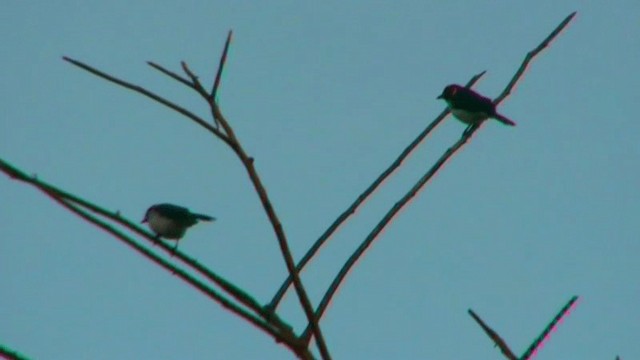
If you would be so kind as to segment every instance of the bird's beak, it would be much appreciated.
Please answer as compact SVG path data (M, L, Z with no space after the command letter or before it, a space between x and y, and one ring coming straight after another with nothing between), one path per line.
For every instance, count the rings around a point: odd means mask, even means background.
M441 95L443 94L439 95L436 99L443 99L443 95Z

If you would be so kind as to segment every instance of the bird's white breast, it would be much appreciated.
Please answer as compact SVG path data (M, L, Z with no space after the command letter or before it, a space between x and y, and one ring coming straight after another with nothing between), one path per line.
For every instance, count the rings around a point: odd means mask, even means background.
M482 112L471 112L466 110L460 109L456 109L452 108L451 111L453 115L461 121L468 124L477 123L487 119L488 115Z
M155 212L151 212L148 217L148 223L151 230L162 237L169 239L180 239L185 233L186 227L182 226L173 220L167 217L165 217Z

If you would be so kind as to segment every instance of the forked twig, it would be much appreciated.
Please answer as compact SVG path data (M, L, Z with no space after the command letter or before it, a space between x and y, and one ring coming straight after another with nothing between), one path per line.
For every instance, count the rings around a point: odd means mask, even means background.
M358 207L391 175L435 127L449 114L449 109L445 110L433 121L413 140L384 172L380 174L376 180L362 193L356 199L329 227L316 241L299 262L296 266L299 273L302 270L317 252L338 228L345 221L354 214ZM268 306L275 310L290 286L292 280L290 275L282 284L276 293ZM466 86L471 88L487 71L483 71L470 79Z
M482 327L485 332L494 342L495 346L499 347L507 359L512 360L518 360L514 353L509 348L506 343L494 330L484 323L484 322L473 310L469 309L468 312L477 323Z
M201 118L185 109L142 87L122 80L98 70L77 60L64 56L64 60L93 74L123 87L134 91L146 96L159 103L174 110L192 120L210 132L230 146L232 145L228 137L210 125Z
M171 71L163 67L162 66L151 61L147 61L147 64L155 69L181 83L187 86L192 89L195 89L194 86L191 81L190 81L174 72Z
M139 86L124 81L93 68L76 60L64 56L65 60L93 74L124 87L133 90L177 111L188 117L211 132L226 143L237 155L243 164L258 195L276 235L287 268L293 279L293 283L301 305L309 323L308 328L310 328L316 338L316 344L323 359L331 359L330 355L319 326L315 318L312 305L296 270L294 261L290 251L286 236L276 213L267 194L266 190L253 164L254 159L248 155L238 140L234 132L215 101L207 95L203 95L203 88L197 77L188 67L185 62L182 63L184 72L190 77L192 85L196 91L206 98L214 118L223 128L225 133L210 125L200 118L190 112ZM185 84L185 82L176 78L169 72L162 72ZM223 60L220 65L225 65Z
M382 172L374 182L362 193L357 198L329 227L316 241L295 267L300 273L307 264L324 244L339 227L343 223L352 215L353 215L358 208L403 162L413 151L449 113L449 109L445 110L422 131L402 152L386 170ZM288 276L276 293L268 306L275 311L279 303L290 286L292 282L291 276ZM471 87L484 75L486 70L473 76L466 86Z
M388 211L355 251L341 269L327 290L316 310L316 319L319 321L339 286L350 270L357 261L385 227L399 211L403 207L407 204L432 177L450 157L458 151L473 135L480 128L480 124L465 132L462 137L439 158L436 162L410 190ZM565 28L576 13L575 12L566 17L540 45L527 55L520 68L514 75L500 97L495 100L496 104L505 99L512 89L517 83L525 70L519 71L526 67L531 60L545 47ZM303 334L303 339L309 342L311 335L308 328Z
M242 162L255 189L275 233L283 257L288 271L292 279L296 293L304 313L308 321L307 329L310 329L316 338L316 345L323 359L327 360L331 358L327 345L317 320L314 315L313 308L307 293L298 274L288 243L285 232L269 198L265 187L254 166L254 159L248 155L237 138L231 126L222 113L218 104L215 100L215 94L218 90L219 80L217 76L212 91L212 96L208 99L212 114L216 122L220 124L233 144L232 148ZM217 74L221 76L226 60L227 54L231 39L232 33L230 32L227 38Z

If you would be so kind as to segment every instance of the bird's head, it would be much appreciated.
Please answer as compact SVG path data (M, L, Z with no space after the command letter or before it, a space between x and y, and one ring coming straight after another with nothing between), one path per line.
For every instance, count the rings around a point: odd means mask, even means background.
M146 212L142 221L141 222L141 223L145 223L148 222L150 213L155 210L156 205L149 207Z
M459 85L455 84L452 84L445 87L441 95L438 96L437 99L443 99L446 101L452 100L456 95L463 87Z

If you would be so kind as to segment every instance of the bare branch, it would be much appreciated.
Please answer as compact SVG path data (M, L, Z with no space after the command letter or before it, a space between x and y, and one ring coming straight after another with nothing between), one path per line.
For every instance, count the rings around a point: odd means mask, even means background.
M192 89L196 89L193 83L181 76L176 73L169 70L163 67L162 66L151 61L148 61L147 64L155 69L181 83L187 86Z
M285 323L271 312L265 309L251 296L225 279L199 263L194 259L168 245L162 241L158 241L154 236L138 226L137 224L121 217L119 213L112 213L85 200L38 179L33 178L1 159L0 160L0 170L15 179L29 184L39 189L49 195L66 202L71 202L79 205L95 213L105 217L117 223L142 236L152 244L161 248L168 254L178 259L199 273L219 286L237 300L270 322L282 332L287 334L292 339L296 337L291 330L291 326Z
M382 172L374 182L363 192L359 195L356 199L325 231L305 254L295 267L300 273L307 264L330 237L349 217L355 213L359 206L363 204L368 197L394 172L413 151L450 112L447 108L421 132L402 152L386 170ZM276 293L268 306L275 311L279 303L290 286L292 281L291 275L282 284ZM472 86L487 72L484 71L473 76L467 84L467 88Z
M326 292L316 310L316 317L319 321L340 284L353 266L375 239L383 229L403 207L407 204L432 177L450 157L456 153L473 135L480 127L482 123L470 127L469 131L465 131L460 139L441 156L436 162L410 190L389 210L355 251L338 273ZM546 37L542 44L549 44L553 39L567 23L571 20L572 16L570 15L551 33L552 37ZM524 72L517 72L503 93L508 94ZM310 341L310 335L308 329L301 335L305 341ZM539 52L535 52L532 57L527 57L524 62L528 63ZM494 102L498 103L503 100L506 96Z
M520 359L524 360L528 360L534 356L540 349L545 341L553 330L558 326L560 322L564 317L570 313L571 309L577 305L578 296L573 296L557 314L548 325L530 346L520 358Z
M512 360L518 360L518 359L509 348L506 343L495 331L485 324L481 318L472 311L474 310L469 309L468 312L472 317L483 329L488 336L494 341L495 345L499 347L507 359Z
M196 115L181 107L165 99L160 96L137 85L129 83L107 74L81 62L65 56L63 59L68 62L102 78L121 86L139 93L148 97L168 107L192 120L212 133L230 146L231 146L229 139L221 132L210 125L205 121Z
M223 71L225 65L228 52L232 38L232 29L228 33L223 52L220 59L218 70L216 76L210 95L211 99L217 102L216 98Z
M243 164L258 195L275 233L288 271L293 280L293 284L306 317L309 323L307 328L313 333L316 338L316 343L323 359L330 359L331 357L317 320L314 315L313 308L308 296L297 271L295 265L282 225L272 205L265 188L254 166L254 159L248 156L233 132L227 121L215 101L212 105L212 110L216 119L218 120L225 130L229 129L228 135L236 145L234 149Z
M208 94L200 82L198 77L190 70L186 62L185 61L181 61L181 66L183 70L191 80L193 87L203 98L207 100L207 102L210 102L209 96Z
M10 360L29 360L29 358L21 354L14 350L8 348L0 344L0 358L4 358Z
M333 296L348 273L355 264L386 226L395 216L421 189L458 149L463 146L478 128L477 126L471 131L466 133L450 148L449 148L423 177L390 209L367 236L345 263L330 285L317 308L315 313L318 320L322 317ZM310 340L310 334L306 331L302 336L306 341Z
M505 98L509 96L511 92L527 68L529 64L533 59L536 56L554 40L556 36L560 34L566 27L577 13L578 12L573 12L564 19L538 46L527 54L520 67L516 72L509 83L504 90L494 101L497 104L501 103Z
M253 158L248 156L237 139L233 130L223 115L215 101L208 100L214 119L219 122L224 129L226 134L222 133L197 116L182 108L141 87L137 86L116 78L71 58L64 57L65 60L100 77L124 87L135 91L153 99L179 112L195 121L221 139L237 154L245 167L270 221L273 227L288 270L293 277L293 282L302 307L309 322L309 326L316 339L316 343L323 359L331 359L330 355L319 326L314 316L313 307L298 274L295 269L295 265L287 241L284 231L253 164ZM199 94L202 88L196 76L183 61L183 69L191 79Z
M302 308L309 322L308 327L316 338L316 344L323 359L331 359L327 346L318 323L315 319L313 308L307 293L297 272L295 265L287 240L283 227L268 196L267 192L254 166L254 158L248 155L237 138L233 129L225 117L216 101L212 98L206 97L196 75L191 71L185 62L182 62L183 69L192 80L196 87L196 91L208 100L214 120L221 125L226 134L229 139L229 145L238 156L245 168L270 222L276 235L288 271L292 280ZM225 53L227 52L231 34L229 34L222 57L226 59ZM224 61L221 58L221 66L217 73L221 73L221 69L224 65Z

